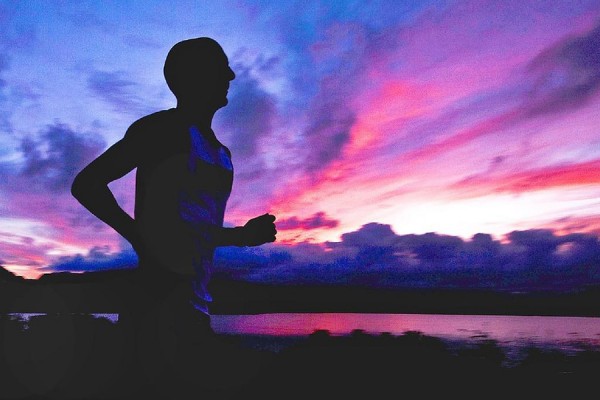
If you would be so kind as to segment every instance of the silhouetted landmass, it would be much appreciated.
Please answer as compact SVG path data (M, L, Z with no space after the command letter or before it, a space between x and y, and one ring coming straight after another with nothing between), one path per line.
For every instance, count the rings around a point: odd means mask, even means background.
M116 312L126 304L129 296L134 296L136 291L135 276L135 268L130 269L101 271L90 273L63 273L47 274L36 280L23 279L18 277L0 280L0 312L110 312ZM4 278L4 273L0 278Z
M356 330L345 336L331 336L328 331L318 330L277 351L268 351L242 346L238 336L224 336L214 359L200 353L192 359L196 362L184 366L191 379L182 379L180 368L165 368L150 375L137 364L132 364L132 339L121 325L87 315L59 313L33 317L28 322L0 315L3 336L0 363L0 398L71 399L196 398L209 399L384 399L407 395L417 395L427 399L429 395L460 396L490 393L508 395L532 390L536 395L555 394L557 390L568 390L570 398L578 398L576 391L592 388L600 365L600 350L586 349L570 353L553 349L533 346L523 348L519 357L507 363L510 358L506 350L493 340L475 340L452 343L416 332L407 332L401 335L385 333L375 335ZM160 349L151 349L147 357L152 360Z
M28 322L1 314L0 398L66 399L200 398L215 399L328 399L389 398L390 394L444 395L473 396L490 391L506 395L525 390L537 395L552 394L559 390L568 390L570 395L591 386L600 367L600 350L591 346L575 352L532 346L523 348L518 359L493 340L479 338L453 343L411 331L398 336L387 333L373 335L357 330L346 336L332 336L326 331L315 331L311 336L295 338L279 348L259 345L248 336L219 335L222 345L212 347L216 353L194 355L177 369L169 365L150 373L136 364L132 351L136 341L122 324L91 316L88 312L118 312L135 292L135 269L81 274L62 273L45 276L38 280L26 280L1 272L0 292L2 312L49 312L44 316L32 317ZM396 290L355 287L274 286L215 279L211 286L216 299L213 313L244 314L270 312L328 312L455 313L563 315L597 315L600 291L596 288L574 293L511 293L487 291L434 290ZM149 348L145 360L160 360L157 349Z
M212 289L216 300L212 308L214 314L246 314L276 312L344 312L389 313L454 314L508 315L549 315L600 316L600 287L592 286L577 292L553 292L549 291L515 292L475 289L385 289L356 286L305 286L252 284L245 282L226 281L214 279Z
M387 289L358 286L348 286L268 285L229 280L216 277L211 283L211 290L215 299L212 309L213 314L249 314L279 312L356 312L379 313L466 314L503 315L551 315L600 316L600 286L591 286L579 291L562 292L545 290L518 292L481 289ZM101 271L81 274L61 273L44 275L38 280L25 280L2 272L0 284L0 312L44 312L48 311L91 312L118 312L136 292L136 269Z
M15 275L11 272L1 267L0 268L0 282L21 282L22 280L23 279Z

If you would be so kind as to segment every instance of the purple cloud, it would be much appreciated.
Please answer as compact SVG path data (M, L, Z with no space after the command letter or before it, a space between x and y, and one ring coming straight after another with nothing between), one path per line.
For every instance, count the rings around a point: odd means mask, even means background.
M35 187L46 189L52 192L67 193L76 174L88 163L100 153L105 146L104 142L96 136L85 135L77 133L65 124L56 123L48 126L40 135L39 140L31 137L25 137L21 142L20 148L25 160L20 176L27 184L29 192Z
M356 120L356 112L353 102L362 89L363 76L366 71L369 60L368 48L373 39L364 25L356 23L348 23L334 22L327 26L323 31L318 41L312 44L310 48L315 67L319 74L317 90L311 101L307 111L309 121L304 132L304 139L307 151L305 163L305 170L312 176L327 167L331 162L339 157L344 147L350 141L350 131Z
M50 273L59 272L87 272L116 269L132 268L136 266L138 262L137 254L131 248L115 254L108 253L106 248L100 247L93 247L86 257L80 254L62 258L52 265L39 269L40 272Z
M143 99L139 94L143 92L138 83L127 77L125 73L121 71L105 72L107 71L93 71L89 73L87 81L87 87L92 93L103 101L112 106L114 110L120 113L131 113L136 115L140 115L148 114L156 110L149 105L147 100Z
M342 240L340 244L346 247L369 247L394 246L398 239L397 235L392 230L390 225L375 223L370 223L362 226L358 231L342 234Z
M11 132L12 128L10 122L10 113L5 107L5 103L7 103L8 95L8 85L5 79L2 78L2 76L9 67L8 56L0 53L0 132L5 133Z
M259 82L251 76L251 68L238 64L233 67L237 78L231 83L233 95L230 99L228 106L219 112L220 127L227 133L232 153L243 159L259 158L264 150L256 147L262 145L260 140L272 134L273 126L276 115L276 102L274 98L260 87Z
M396 235L387 224L370 223L353 232L344 233L341 241L322 244L301 244L290 246L274 244L249 248L225 247L217 249L215 261L215 273L217 277L262 283L285 284L336 284L399 288L485 288L499 290L578 290L590 284L600 284L600 242L597 236L589 234L572 234L559 236L548 230L515 231L509 234L504 242L494 239L488 234L480 233L467 240L453 236L430 233L419 235ZM79 256L65 259L47 268L46 271L89 270L131 266L133 259L130 249L118 254L109 255L100 248L85 257Z
M76 132L66 124L56 123L46 127L35 137L30 136L22 139L20 145L22 156L22 162L0 164L0 171L3 175L0 185L0 191L6 200L2 205L2 212L14 219L14 227L0 231L0 254L4 253L1 258L8 264L29 265L31 273L37 273L39 268L47 265L56 259L50 253L64 253L66 246L92 246L99 240L113 240L114 233L109 231L107 226L80 206L70 193L70 186L74 177L82 168L99 154L104 147L104 142L95 135ZM20 238L27 238L34 236L36 241L23 242Z
M531 100L529 115L534 115L568 110L585 104L600 89L600 24L591 31L581 36L569 37L546 49L535 58L528 66L528 71L536 78L530 94Z
M228 209L241 209L250 214L264 212L265 204L277 186L275 182L285 180L286 166L278 162L275 168L269 165L267 158L272 150L274 128L279 117L277 110L277 99L261 87L256 75L276 66L277 60L260 58L249 65L238 63L232 63L232 68L236 74L236 78L231 83L228 105L219 111L215 117L215 130L218 136L232 151L235 176L234 191L228 205ZM251 205L248 199L252 199Z
M339 221L330 218L323 212L318 212L305 219L300 219L294 216L290 218L278 220L276 223L278 230L287 230L298 229L307 230L323 228L333 228L339 225Z
M600 243L597 236L589 234L577 234L558 236L548 230L514 231L502 242L480 232L467 241L455 236L428 233L420 235L396 235L387 224L369 223L354 232L344 234L340 242L286 246L274 245L266 249L246 248L230 248L218 251L219 272L234 279L281 284L301 283L310 284L349 284L378 287L409 288L421 287L434 288L487 288L499 290L567 290L580 289L589 284L600 283Z

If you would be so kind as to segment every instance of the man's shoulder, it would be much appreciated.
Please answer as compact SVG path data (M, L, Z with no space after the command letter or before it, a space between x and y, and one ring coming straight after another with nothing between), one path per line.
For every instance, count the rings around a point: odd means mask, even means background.
M129 136L146 135L151 134L154 132L160 132L165 129L174 128L178 122L178 120L174 109L167 109L158 111L140 118L131 124L126 133L126 137Z
M170 109L160 111L144 116L133 123L126 132L123 142L130 150L138 155L138 165L151 166L171 155L185 150L187 145L186 136L180 134L182 126L181 119L177 114L174 109Z

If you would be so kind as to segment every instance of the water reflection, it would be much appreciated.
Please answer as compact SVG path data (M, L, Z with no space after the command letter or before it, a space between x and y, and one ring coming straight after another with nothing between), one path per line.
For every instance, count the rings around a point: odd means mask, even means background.
M284 337L307 336L318 330L328 331L332 335L346 335L358 330L374 334L388 333L394 335L401 335L407 332L419 332L425 335L458 340L494 340L506 345L552 344L563 349L586 347L600 347L600 317L531 316L405 314L334 313L272 313L251 315L212 315L212 328L219 334L244 335L259 335L280 338ZM118 314L102 313L94 313L93 316L106 319L114 323L118 322ZM13 313L12 316L26 321L33 316L44 313Z
M600 318L588 317L522 316L488 315L446 315L424 314L376 314L354 313L277 313L273 314L241 315L219 315L213 317L213 327L217 333L232 334L282 336L304 336L320 329L329 331L333 335L345 335L357 329L376 334L386 332L397 335L410 331L417 331L427 335L453 339L490 339L505 343L553 343L566 346L581 343L594 346L600 346Z

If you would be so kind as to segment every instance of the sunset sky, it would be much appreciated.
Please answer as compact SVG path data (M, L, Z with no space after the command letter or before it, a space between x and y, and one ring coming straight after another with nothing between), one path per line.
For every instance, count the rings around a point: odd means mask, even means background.
M224 249L220 256L224 270L246 263L270 266L245 278L257 280L293 280L309 274L318 281L350 281L358 266L368 264L390 281L389 266L419 267L439 249L454 252L448 265L478 261L491 242L509 263L550 252L552 266L600 259L600 4L597 0L583 1L240 1L188 1L1 1L0 13L0 264L18 275L33 278L52 271L119 267L132 262L131 247L72 198L69 188L76 173L110 145L119 140L132 122L147 114L175 106L175 100L163 79L162 68L168 49L179 40L207 35L221 43L237 76L231 84L228 106L217 112L214 130L232 151L235 170L234 187L226 213L227 225L238 225L267 211L277 215L278 242L259 249ZM134 172L110 185L124 210L133 213ZM363 252L378 246L393 249L382 259L382 252Z

